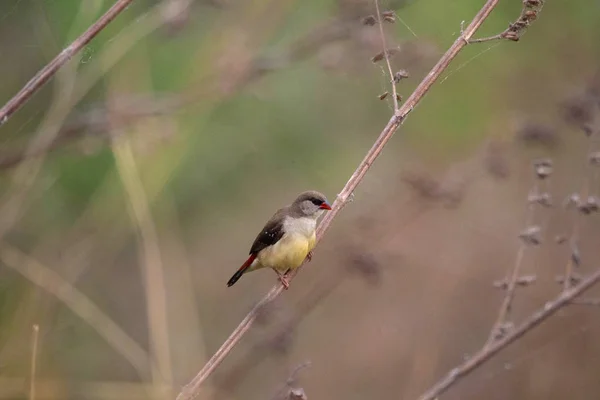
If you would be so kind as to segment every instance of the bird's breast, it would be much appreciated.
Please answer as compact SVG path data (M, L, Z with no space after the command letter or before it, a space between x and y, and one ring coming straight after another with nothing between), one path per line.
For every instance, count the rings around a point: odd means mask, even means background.
M316 225L316 220L308 218L288 218L284 223L284 235L277 243L262 250L258 255L258 259L262 267L270 267L284 272L289 269L294 269L300 266L305 259L309 251L311 251L315 245L316 239L315 231Z

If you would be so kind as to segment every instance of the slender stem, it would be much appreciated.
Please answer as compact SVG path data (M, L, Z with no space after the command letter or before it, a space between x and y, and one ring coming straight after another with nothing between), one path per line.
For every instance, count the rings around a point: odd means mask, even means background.
M32 340L31 366L30 377L30 381L29 400L35 400L35 385L36 381L37 359L38 348L39 336L39 325L34 324L32 328L33 333Z
M514 330L502 338L479 350L475 355L451 370L445 376L418 398L418 400L434 400L457 382L490 359L499 352L512 343L523 336L537 326L554 314L563 307L571 303L573 299L586 291L600 281L600 268L593 273L579 284L563 292L552 301L547 302L543 307L535 312Z
M390 84L392 85L392 93L394 108L394 114L399 110L398 101L396 85L393 72L390 61L390 58L385 37L383 26L383 19L382 21L378 0L374 0L375 6L376 8L377 18L381 41L383 49L382 49L387 67L390 80Z
M321 222L317 230L317 241L321 239L333 220L349 199L352 193L362 180L373 163L406 117L430 89L450 63L466 45L468 41L498 4L499 0L488 0L459 38L450 47L426 76L407 100L392 116L373 145L337 197L330 211ZM276 298L283 290L283 286L279 284L273 287L244 318L213 356L196 375L182 390L177 397L177 400L190 400L198 396L202 384L219 365L250 328L253 324L261 307ZM292 279L300 269L300 267L291 273L288 280Z
M134 1L132 0L117 0L114 5L81 35L60 53L34 76L23 88L0 109L0 126L7 122L10 117L19 109L47 82L55 75L57 71L85 46L117 16L129 5Z

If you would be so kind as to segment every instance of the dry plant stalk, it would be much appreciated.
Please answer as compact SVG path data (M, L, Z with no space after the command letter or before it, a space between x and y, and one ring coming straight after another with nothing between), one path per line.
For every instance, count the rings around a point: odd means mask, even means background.
M513 268L504 281L501 282L500 287L506 291L505 296L500 307L497 317L490 331L486 346L505 335L513 326L508 320L515 294L516 289L519 284L525 284L532 283L536 277L522 277L520 273L527 249L533 246L540 244L540 226L534 225L535 217L535 208L538 206L549 206L551 201L549 195L546 191L549 187L548 179L551 174L551 162L547 160L534 161L534 172L537 179L534 184L528 197L527 214L524 230L519 235L521 241Z
M403 105L396 110L373 145L337 197L330 211L320 223L317 230L317 243L321 239L333 220L351 197L352 193L360 183L371 166L395 132L409 114L430 89L450 63L465 46L497 5L500 0L488 0L467 27L426 76ZM218 366L254 323L261 308L270 302L282 293L284 287L279 283L273 287L255 306L246 316L212 357L189 383L182 390L177 397L177 400L191 400L198 395L202 384ZM290 274L288 280L292 279L301 268L299 268Z
M171 384L172 380L172 368L167 317L167 305L164 273L156 228L151 214L150 207L141 179L129 139L125 137L120 140L113 139L113 152L115 156L117 168L129 202L129 208L132 221L137 227L139 232L139 259L142 266L142 275L145 279L145 285L150 341L151 357L155 358L156 364L152 371L154 383Z
M0 126L7 122L10 117L20 108L47 82L55 75L57 71L85 46L134 0L117 0L114 5L81 35L60 53L49 63L43 68L12 98L0 109Z
M533 329L554 314L563 307L569 305L577 297L589 289L600 281L600 267L576 286L564 291L553 300L545 303L543 307L536 311L516 328L502 338L482 348L466 361L451 370L441 379L423 394L417 400L434 400L457 382L461 378L467 375L486 362L503 349Z
M39 337L39 325L35 324L32 328L32 343L31 364L30 381L29 400L35 400L36 371L37 369L37 360Z
M57 298L76 315L95 329L100 336L129 362L137 372L141 379L148 379L147 368L152 365L153 361L142 347L124 331L94 303L90 299L51 269L9 244L0 242L0 261L5 265Z

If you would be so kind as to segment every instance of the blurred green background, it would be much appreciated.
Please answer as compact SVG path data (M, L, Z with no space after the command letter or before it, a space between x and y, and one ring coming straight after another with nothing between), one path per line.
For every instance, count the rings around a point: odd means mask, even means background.
M34 346L36 399L170 399L202 366L252 306L276 280L271 272L252 273L228 290L224 283L244 260L254 236L273 212L305 189L322 190L332 202L394 111L389 97L381 102L378 95L390 90L384 66L370 61L382 49L378 28L361 24L362 18L375 12L372 0L210 0L136 0L0 129L0 399L26 399L30 389ZM543 228L544 245L526 251L523 273L537 274L537 284L519 290L512 315L515 324L561 290L554 280L569 260L569 248L552 242L560 233L577 239L584 261L581 274L595 267L600 229L596 215L578 219L560 207L563 198L578 190L584 196L598 194L598 174L585 163L597 142L581 133L581 127L597 130L600 113L600 1L549 2L519 43L496 41L467 46L395 135L324 239L312 261L207 382L204 398L271 398L297 364L311 360L294 385L302 386L310 398L415 398L445 372L484 344L504 294L491 286L513 266L519 244L516 235L526 224L526 196L535 184L530 167L532 158L551 157L556 165L551 181L538 187L553 194L556 207L538 212L533 220ZM496 398L535 399L594 398L600 394L599 308L573 306L453 388L443 399ZM0 98L3 104L49 61L112 5L112 0L60 1L4 0L0 5ZM399 21L385 25L388 46L399 49L392 59L393 70L406 69L411 75L397 86L405 99L485 2L483 0L381 0L382 10L395 10ZM476 37L497 34L519 16L521 1L501 1Z

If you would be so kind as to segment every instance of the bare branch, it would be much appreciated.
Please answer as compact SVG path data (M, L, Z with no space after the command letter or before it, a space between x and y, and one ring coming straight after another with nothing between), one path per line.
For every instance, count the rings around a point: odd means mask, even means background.
M512 343L523 336L537 326L554 314L563 307L571 303L573 299L586 291L600 281L600 268L593 273L577 285L563 292L552 301L547 302L543 307L535 312L515 329L502 338L484 347L463 363L454 368L445 376L417 399L419 400L434 400L461 379L486 362L499 352Z
M7 122L10 117L20 108L48 81L54 76L56 72L86 45L115 18L134 0L117 0L113 6L81 35L44 67L11 99L0 109L0 126Z
M392 85L392 99L394 107L394 113L398 112L398 98L395 79L394 81L394 76L390 61L390 53L388 50L383 27L383 21L379 6L379 0L374 0L375 5L376 9L377 19L379 29L380 37L383 49L382 49L388 71L391 87Z
M37 359L39 339L39 325L34 324L32 328L32 349L31 358L30 375L30 379L29 400L35 400L36 395L35 391L37 363Z
M488 37L476 39L470 39L467 43L481 43L495 40L504 39L514 41L518 41L520 39L532 22L536 20L544 5L545 0L522 0L523 4L521 12L516 21L510 24L506 30L498 34Z
M403 105L396 111L382 131L377 139L360 164L337 197L331 210L320 223L317 232L317 240L320 241L329 226L348 200L384 147L407 116L430 89L450 63L467 44L469 40L497 5L499 0L488 0L459 38L455 41L422 81ZM273 287L265 296L246 316L218 350L198 373L182 390L177 397L177 400L190 400L198 395L201 385L218 366L254 323L261 307L276 298L283 290L283 286L279 284ZM289 280L293 278L301 268L298 268L290 274Z
M506 291L504 299L500 307L497 318L492 327L486 345L487 346L507 333L505 327L508 326L508 318L512 305L514 299L515 291L521 279L521 269L526 251L531 245L539 244L540 240L539 235L540 228L534 225L535 213L535 207L546 199L545 192L539 193L541 183L548 184L547 179L550 174L551 165L548 160L542 160L534 162L534 171L537 179L528 197L528 207L524 231L519 234L521 242L512 271L503 283Z

